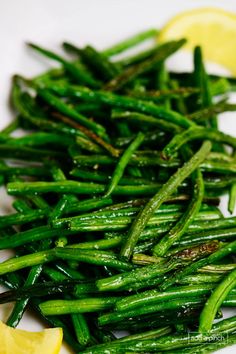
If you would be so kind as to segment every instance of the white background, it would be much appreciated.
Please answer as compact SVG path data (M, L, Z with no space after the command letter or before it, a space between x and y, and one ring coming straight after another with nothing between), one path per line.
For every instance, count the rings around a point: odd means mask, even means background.
M60 52L60 43L65 39L81 46L88 43L94 44L98 49L106 47L136 32L152 27L159 28L170 18L179 12L194 8L214 6L226 9L236 13L236 0L156 0L0 0L0 129L10 121L12 116L7 104L10 84L11 75L17 72L30 76L48 68L49 62L28 50L25 45L25 41L31 41ZM224 125L221 120L222 129L236 136L236 118L228 114L224 119ZM26 315L19 327L34 330L38 330L42 326L31 317ZM2 194L0 196L0 210L6 210L7 202L7 197ZM5 319L10 308L1 306L1 317ZM234 353L236 349L226 348L222 353ZM0 253L0 261L4 259L6 254ZM70 353L66 349L62 349L61 353ZM233 44L236 48L236 38Z

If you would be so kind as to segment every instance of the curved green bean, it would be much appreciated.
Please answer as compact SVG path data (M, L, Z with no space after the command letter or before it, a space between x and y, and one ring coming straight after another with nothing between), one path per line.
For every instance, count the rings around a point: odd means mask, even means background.
M216 130L217 129L202 127L191 127L182 133L175 135L168 145L164 148L163 153L164 158L168 159L175 155L179 148L190 141L198 139L202 140L207 139L211 140L218 143L225 144L234 147L232 148L236 148L236 138Z
M147 204L138 216L132 225L127 240L123 246L121 252L121 256L129 259L131 255L141 233L144 229L148 221L155 210L158 209L165 199L169 197L175 190L181 182L193 172L206 157L209 153L211 148L211 142L206 141L195 155L166 182L160 190Z
M228 275L227 275L223 281L216 287L207 301L202 311L200 316L199 331L201 333L208 333L211 329L216 313L219 308L231 290L235 287L236 283L236 270L235 270Z
M121 178L124 173L124 171L132 155L138 148L142 143L144 139L144 135L141 133L139 133L132 143L130 145L125 151L118 162L116 167L112 175L110 183L108 185L107 190L105 193L105 197L108 197L113 192L115 188L118 184Z

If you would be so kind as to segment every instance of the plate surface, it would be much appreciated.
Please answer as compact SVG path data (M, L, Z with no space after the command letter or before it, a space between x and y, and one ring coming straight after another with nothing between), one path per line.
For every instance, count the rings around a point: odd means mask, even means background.
M179 12L193 8L213 6L222 8L236 13L236 0L230 0L181 0L166 0L161 2L157 0L49 0L23 0L19 1L11 0L4 1L0 0L0 41L1 45L0 66L0 81L1 85L0 96L0 130L13 118L8 105L8 99L11 75L15 73L19 73L29 76L36 74L48 68L50 64L48 60L41 58L28 50L24 44L28 40L60 52L60 44L64 39L81 46L90 43L99 49L104 48L130 35L142 30L153 27L160 27L170 18ZM233 114L225 114L223 119L220 119L220 127L222 131L228 132L236 136L236 120ZM42 326L31 314L26 313L18 328L33 330L40 330ZM176 57L170 61L169 65L178 69L190 69L191 63L191 58ZM10 210L10 200L0 188L0 215ZM10 310L10 305L0 306L0 318L6 319ZM219 351L218 353L232 353L236 352L236 346ZM0 251L0 262L7 258L9 253ZM69 348L63 347L60 354L70 353ZM230 315L236 314L231 311ZM214 68L215 72L219 70Z

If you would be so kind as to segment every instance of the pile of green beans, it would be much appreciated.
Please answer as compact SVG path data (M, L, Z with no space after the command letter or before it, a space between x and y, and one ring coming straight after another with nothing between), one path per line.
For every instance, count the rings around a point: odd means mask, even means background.
M16 328L28 306L51 325L63 327L64 338L76 353L104 354L109 353L209 353L228 345L236 344L236 317L223 319L222 307L236 308L236 217L234 213L236 202L236 138L218 130L216 114L236 110L235 104L227 102L228 95L235 90L235 79L207 75L199 46L193 52L194 69L192 73L176 73L167 71L164 61L184 45L184 39L158 44L158 31L151 29L133 36L101 52L89 45L82 48L65 41L63 48L71 57L71 61L35 44L28 44L31 49L60 65L32 78L15 75L12 80L11 103L17 117L0 132L0 183L12 198L13 213L0 216L0 250L12 249L15 255L0 263L0 283L8 289L0 294L0 304L16 301L6 324ZM219 208L220 197L227 194L229 198L228 210L231 215L226 218ZM131 56L125 52L147 40L150 47ZM128 331L130 335L117 339L117 331ZM24 135L16 135L20 128Z

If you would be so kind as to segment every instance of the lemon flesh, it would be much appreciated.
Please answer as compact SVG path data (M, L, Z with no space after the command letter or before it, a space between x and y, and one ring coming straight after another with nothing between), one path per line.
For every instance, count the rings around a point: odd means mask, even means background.
M0 321L0 354L58 354L60 350L62 342L63 334L62 329L58 328L46 329L40 332L31 332L23 330L11 328Z
M182 13L171 19L163 28L160 33L158 38L162 42L174 39L185 38L187 39L187 43L183 49L192 50L197 44L202 47L205 59L214 62L223 66L230 70L236 76L236 62L235 58L236 50L236 14L227 12L221 9L211 8L201 8Z

